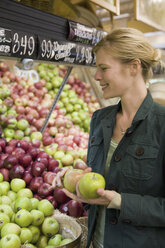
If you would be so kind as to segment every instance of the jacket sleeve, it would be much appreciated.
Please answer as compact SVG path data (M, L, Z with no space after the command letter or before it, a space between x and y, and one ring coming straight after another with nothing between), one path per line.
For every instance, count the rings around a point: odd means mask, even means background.
M165 227L165 198L161 198L150 196L147 195L143 196L137 194L121 193L122 198L121 211L120 209L119 221L129 220L130 223L134 225L140 226L161 227Z

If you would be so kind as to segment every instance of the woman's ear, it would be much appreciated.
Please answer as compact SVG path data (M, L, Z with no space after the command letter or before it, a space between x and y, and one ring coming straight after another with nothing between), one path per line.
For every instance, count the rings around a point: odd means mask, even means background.
M141 61L139 59L135 59L131 61L130 66L131 71L131 75L134 76L140 71L141 71Z

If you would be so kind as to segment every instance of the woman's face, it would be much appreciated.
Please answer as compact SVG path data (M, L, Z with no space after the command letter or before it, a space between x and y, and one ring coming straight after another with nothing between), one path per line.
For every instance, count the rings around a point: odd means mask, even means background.
M132 78L130 72L130 68L129 64L123 64L118 60L113 58L105 49L101 48L97 51L96 56L96 62L97 70L95 74L95 80L99 81L103 92L103 97L106 99L116 97L122 97L132 85Z

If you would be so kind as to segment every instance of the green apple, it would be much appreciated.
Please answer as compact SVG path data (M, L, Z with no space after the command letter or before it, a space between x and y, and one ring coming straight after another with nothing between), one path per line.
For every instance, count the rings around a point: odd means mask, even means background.
M4 225L10 222L10 219L7 214L3 213L0 213L0 231Z
M53 217L46 217L43 223L42 224L42 231L44 235L50 238L52 236L58 233L59 229L59 224L57 220Z
M0 189L2 193L2 195L7 195L8 191L10 190L10 186L9 182L5 181L4 181L0 183Z
M100 188L105 188L105 180L103 176L101 174L93 172L90 172L85 174L80 178L79 183L79 190L81 194L84 198L96 198L100 196L97 193L97 189Z
M17 194L17 197L24 197L22 196L26 197L31 198L33 197L33 192L28 188L24 188L20 190L19 190Z
M58 145L57 143L53 143L49 145L44 148L45 152L52 156L53 156L53 154L57 151Z
M32 132L30 136L31 140L35 140L33 141L38 140L42 140L42 133L38 131L34 131L36 132Z
M38 210L43 212L44 214L44 216L49 216L53 214L54 208L52 204L46 199L42 199L44 200L39 201L38 206Z
M32 205L32 209L37 209L38 207L39 200L38 199L33 197L34 198L30 198L31 203Z
M12 191L17 192L22 189L26 187L26 184L24 180L20 178L15 178L11 180L10 185Z
M72 165L74 160L72 155L70 154L66 154L62 157L61 161L64 166L68 166Z
M16 130L14 134L14 139L22 140L24 136L24 132L21 130Z
M25 130L29 125L28 121L25 119L21 119L17 121L17 128L21 130Z
M31 214L30 213L30 212L25 209L22 209L18 211L15 215L15 222L21 227L25 227L29 226L32 222L33 219Z
M1 239L1 247L4 248L20 248L21 244L20 239L16 234L9 234L7 235Z
M62 240L60 244L60 246L62 246L70 243L73 242L73 239L70 238L66 238Z
M48 242L48 238L46 236L42 235L41 234L36 244L37 246L37 248L45 248L46 247Z
M23 245L23 248L38 248L36 246L30 243L27 243Z
M54 247L55 246L49 245L44 248L56 248ZM1 247L0 246L0 248L1 248Z
M32 239L31 243L33 244L37 243L37 242L39 239L40 235L40 231L39 227L32 225L31 225L28 227L29 229L32 233Z
M10 217L8 218L11 218L13 214L13 210L12 210L11 206L10 206L6 204L1 204L0 207L0 213L4 213Z
M0 173L0 183L3 182L4 178L2 173Z
M15 201L15 200L17 196L16 192L9 190L11 191L8 191L7 196L12 200L10 201Z
M39 226L41 223L42 225L42 223L44 220L44 215L42 211L37 210L33 209L34 210L30 210L32 211L30 212L33 218L32 225Z
M48 244L49 245L56 246L60 246L61 241L63 238L61 234L57 234L53 236L49 239Z
M21 230L20 226L14 223L8 223L4 225L1 230L1 237L3 237L9 234L15 234L19 236L21 232Z
M11 118L10 120L9 118L8 124L8 128L14 129L17 125L17 121L16 118Z
M4 195L2 196L1 197L1 204L4 204L11 205L12 201L11 200L8 196Z
M4 135L7 139L8 138L12 139L14 136L15 135L15 131L13 129L9 128L5 128L4 131Z
M61 160L62 158L65 154L63 151L56 151L53 156L56 160Z
M30 211L32 207L30 199L27 197L20 196L16 198L14 205L14 211L17 212L21 209L25 209L29 211Z
M32 234L31 230L28 229L30 228L21 228L20 239L22 244L29 242L33 241L32 240Z

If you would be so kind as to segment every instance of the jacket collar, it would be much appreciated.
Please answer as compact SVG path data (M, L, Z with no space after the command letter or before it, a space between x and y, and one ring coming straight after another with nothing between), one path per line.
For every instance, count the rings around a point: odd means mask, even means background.
M117 113L121 108L121 103L120 101L117 105L111 106L112 110L111 111L107 111L110 109L108 107L104 117L101 121L102 129L103 130L104 142L105 154L106 154L109 147L109 143L113 133L113 128L115 124L115 118ZM149 112L152 107L153 103L153 99L149 91L148 92L146 97L144 100L136 113L131 126L128 130L133 131L140 122L141 120L145 119Z

